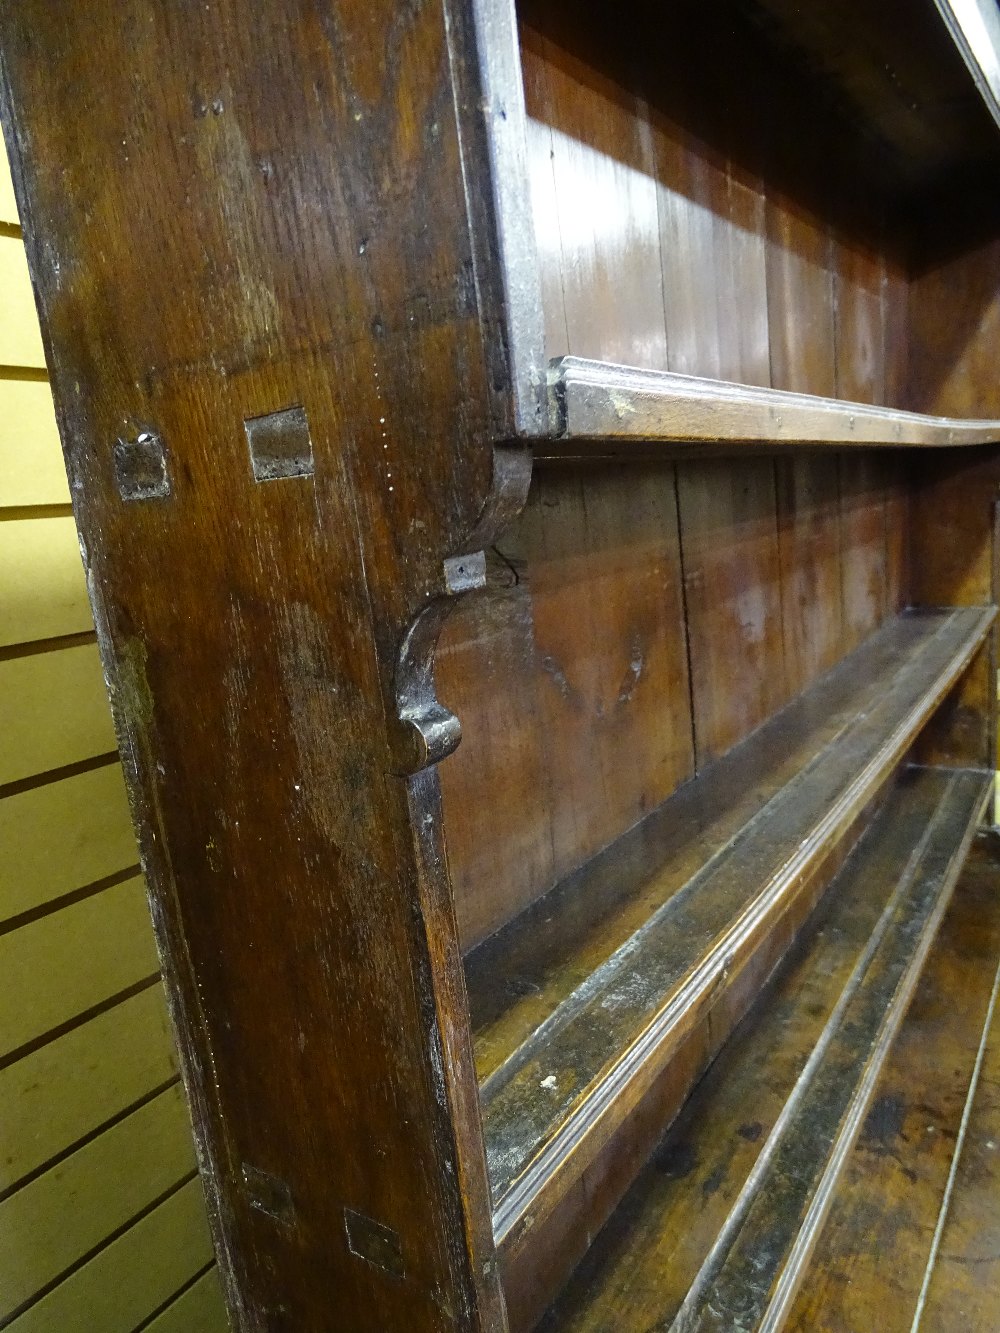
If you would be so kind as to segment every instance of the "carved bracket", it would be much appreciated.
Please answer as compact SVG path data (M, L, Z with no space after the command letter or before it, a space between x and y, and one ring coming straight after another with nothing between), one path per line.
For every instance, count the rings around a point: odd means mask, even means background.
M448 557L443 561L440 590L420 611L404 636L398 655L396 673L396 708L400 725L397 739L398 763L402 772L413 773L440 761L456 749L461 739L461 721L436 698L433 657L443 626L463 595L486 587L485 548L493 544L524 507L530 482L532 458L531 447L516 444L494 446L492 480L489 494L475 526L464 545L466 553Z

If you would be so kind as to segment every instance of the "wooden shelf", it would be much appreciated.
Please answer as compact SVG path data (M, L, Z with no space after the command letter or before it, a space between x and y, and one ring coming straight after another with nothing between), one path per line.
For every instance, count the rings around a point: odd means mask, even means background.
M728 1328L759 1330L780 1327L805 1270L846 1159L875 1091L876 1083L990 795L990 775L982 772L915 768L907 771L834 880L818 925L721 1058L626 1200L614 1222L542 1325L544 1333L583 1333L607 1327L612 1300L617 1328L669 1327L676 1332Z
M564 356L552 362L548 373L550 438L536 447L540 455L575 452L582 441L618 441L682 443L710 442L824 445L834 447L949 447L1000 442L1000 420L953 419L666 372L657 372Z
M994 121L1000 128L1000 15L993 0L974 0L958 3L954 0L935 0L936 5L976 85L982 99Z
M618 1131L691 1033L712 1011L720 1041L741 1015L741 999L773 966L816 901L870 806L938 705L968 665L996 617L993 607L905 613L891 622L735 750L676 793L657 811L470 955L467 967L497 1239L508 1254L518 1250L528 1231L547 1217Z

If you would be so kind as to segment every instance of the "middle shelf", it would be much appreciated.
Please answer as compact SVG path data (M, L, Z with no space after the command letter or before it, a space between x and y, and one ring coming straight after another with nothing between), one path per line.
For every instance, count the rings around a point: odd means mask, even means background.
M530 1230L547 1220L654 1087L683 1045L712 1013L714 1032L691 1058L692 1079L726 1036L811 909L851 845L864 817L928 720L971 661L995 620L995 607L908 611L891 621L750 737L679 790L653 813L470 953L467 974L497 1238L505 1254L517 1251Z
M549 438L535 446L538 457L558 457L580 453L606 452L614 446L620 457L642 453L640 448L673 444L747 444L935 448L986 444L1000 442L1000 421L987 419L956 419L825 397L565 356L551 362L548 374Z

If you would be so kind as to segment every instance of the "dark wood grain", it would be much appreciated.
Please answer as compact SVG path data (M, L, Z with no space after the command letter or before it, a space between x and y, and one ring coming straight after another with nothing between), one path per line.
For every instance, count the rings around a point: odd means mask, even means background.
M868 403L884 403L886 394L886 345L884 340L883 267L878 254L833 236L832 252L836 379L836 396L854 401Z
M840 479L838 459L834 456L805 454L775 460L785 673L789 689L797 693L840 658L845 640L841 591L841 528L839 518Z
M554 470L539 474L525 513L499 547L495 568L510 585L503 594L458 612L445 632L438 657L438 693L464 717L466 742L441 768L453 884L464 947L471 948L657 806L694 772L673 467L661 464L635 475L622 466L598 467L580 475Z
M904 876L915 838L920 838L949 778L920 776L904 781L890 797L870 833L846 862L812 929L805 931L776 982L722 1053L583 1264L540 1327L547 1333L622 1328L670 1327L702 1265L765 1149L772 1154L795 1122L776 1129L789 1097L807 1090L799 1080L827 1023L840 1027L834 1012L900 877ZM839 1031L861 1053L860 1029L848 1024ZM749 1303L758 1291L752 1282L742 1292ZM822 1162L826 1147L818 1147L813 1160ZM744 1327L758 1326L745 1311ZM953 855L962 835L954 832ZM797 1173L788 1179L793 1188L800 1177ZM733 1327L721 1319L714 1327ZM808 1134L808 1120L799 1125Z
M943 1333L960 1319L963 1327L983 1333L995 1323L998 1274L997 1145L1000 1132L1000 1072L996 996L994 988L994 1008L982 1036L982 1061L975 1086L970 1088L969 1112L951 1195L925 1297L921 1325L931 1333ZM990 935L996 903L996 880L1000 864L994 839L969 866L969 876L985 899L975 926L975 937L966 947L978 954L973 1016L982 1008L981 996L992 971L995 988L997 948Z
M907 752L958 769L995 767L998 432L996 374L1000 142L933 7L758 0L573 8L557 0L423 4L132 0L116 6L0 0L0 97L98 634L127 773L228 1304L235 1329L519 1333L534 1320L612 1212L695 1083L786 954L878 807ZM637 1318L656 1278L620 1308ZM889 857L872 872L887 892Z
M540 249L541 269L556 263L566 321L567 346L549 345L549 357L565 352L665 370L666 349L659 255L659 230L651 139L643 108L636 95L555 44L525 29L525 45L531 50L532 76L526 86L528 117L550 128L549 140L536 133L531 150L540 156L532 170L540 175L545 170L544 155L547 146L554 190L547 202L556 209L556 219L545 219L546 234ZM542 279L550 305L559 299L553 282ZM547 237L558 229L558 257ZM557 332L557 316L548 317L547 330Z
M680 126L654 118L655 167L659 188L659 235L669 368L679 373L724 378L733 367L731 355L724 371L719 316L720 293L726 290L728 275L720 263L720 210L724 213L726 201L725 165L697 144Z
M849 647L863 641L884 619L888 612L889 585L884 471L879 459L871 454L840 454L839 468L843 643Z
M767 203L767 229L768 233L767 280L771 381L774 388L836 397L836 377L832 243L828 227L789 200L770 193Z
M950 683L959 674L993 617L989 611L975 619L958 612L941 620L905 617L896 628L906 638L915 635L912 658L889 684L860 668L872 701L851 707L832 735L757 813L748 810L745 828L731 830L722 848L699 806L694 783L640 836L607 853L587 877L565 886L561 898L523 921L520 940L513 932L469 961L473 1007L483 1009L492 1049L483 1088L486 1142L504 1262L509 1274L569 1193L619 1133L634 1133L630 1118L697 1026L711 1013L711 1039L721 1042L745 1010L760 983L777 961L863 823L864 814ZM641 913L648 915L603 963L594 949ZM534 1010L538 1027L510 1042L511 1033ZM517 969L507 988L493 975L509 958ZM604 901L597 915L587 919L595 892ZM742 921L738 946L729 937L730 924ZM573 952L559 960L559 939L568 940ZM718 807L711 782L704 794L712 811ZM543 987L549 991L548 1013L538 1012ZM508 1057L498 1065L497 1043L507 1042ZM897 640L891 635L871 648L876 654ZM973 635L960 651L951 636ZM769 757L779 770L786 759L779 751ZM573 896L583 893L582 902L574 920ZM767 795L768 773L756 798Z
M1000 474L1000 463L994 450L979 452L963 451L948 464L939 458L921 461L914 469L910 495L912 597L914 604L940 604L969 605L982 598L994 601L1000 589L997 566L1000 555L995 497ZM921 741L921 754L926 762L972 764L995 767L997 750L996 636L992 636Z
M457 938L443 859L435 773L407 774L422 761L421 698L407 722L397 719L397 660L404 633L426 604L442 605L461 574L443 561L464 553L494 484L492 439L513 433L509 374L494 334L502 319L496 275L478 262L490 248L486 191L468 197L462 172L485 166L474 43L466 9L297 3L269 12L231 0L214 6L126 4L111 11L24 5L2 7L4 114L90 585L203 1162L218 1255L235 1327L280 1329L503 1328ZM311 464L277 480L254 480L245 421L301 408L311 442ZM113 467L114 442L135 454L141 433L163 442L165 474L151 491ZM348 1214L372 1223L351 1233ZM388 1234L383 1252L364 1240Z
M501 586L463 604L444 628L435 660L438 697L462 719L463 740L457 751L440 765L448 859L462 949L473 947L555 880L552 828L552 782L541 724L540 673L531 597L522 561L510 564L492 554L491 573Z
M1000 901L996 893L997 857L994 837L985 834L976 840L909 1010L876 1088L872 1107L842 1177L829 1216L811 1260L809 1277L790 1312L787 1328L797 1333L849 1333L876 1325L887 1333L909 1333L930 1253L934 1225L942 1203L979 1045L1000 949ZM967 1322L974 1312L951 1300L956 1287L965 1288L967 1273L976 1273L971 1291L981 1291L992 1313L992 1284L980 1270L958 1261L943 1283L945 1307L974 1329L988 1329L990 1320ZM961 1247L949 1244L943 1254L972 1254L969 1237ZM967 1192L963 1186L956 1194L956 1206Z
M773 467L769 460L743 460L737 463L691 462L678 466L681 540L691 659L696 759L699 766L734 745L781 706L789 696L784 666L779 554ZM739 690L729 688L735 672L742 684Z

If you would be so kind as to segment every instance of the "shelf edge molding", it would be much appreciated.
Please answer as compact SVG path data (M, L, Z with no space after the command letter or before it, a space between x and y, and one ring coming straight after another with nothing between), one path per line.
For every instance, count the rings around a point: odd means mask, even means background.
M1000 127L1000 14L994 0L935 0L936 6L954 42L961 54L976 84L982 99L998 127Z
M843 786L836 773L827 779L839 788L835 799L823 802L817 823L810 810L794 838L795 852L790 858L783 853L767 866L735 918L719 919L710 944L699 941L691 955L678 963L618 1051L608 1057L601 1046L599 1067L585 1088L574 1092L564 1104L554 1100L543 1130L522 1116L525 1086L533 1086L538 1069L557 1071L561 1067L548 1043L551 1036L563 1048L564 1067L580 1072L579 1045L568 1048L574 1023L585 1041L594 1045L600 1013L616 1013L627 990L630 994L645 953L655 952L667 923L684 911L685 892L678 892L610 959L584 985L586 1002L564 1001L567 1022L548 1021L542 1041L528 1040L484 1104L486 1143L494 1192L494 1233L503 1258L508 1262L581 1178L666 1068L688 1032L716 1006L779 921L806 897L835 848L849 835L859 814L878 795L927 721L965 670L997 619L996 606L953 609L919 652L934 651L920 671L930 675L924 683L915 678L898 700L883 699L856 727L848 728L834 744L854 746L855 731L864 742L856 757L860 766ZM502 1108L505 1100L516 1109L512 1134L505 1129ZM768 805L767 824L774 820L779 807L774 799ZM801 788L804 769L784 789ZM720 864L714 857L704 868L714 875ZM496 1164L503 1164L507 1178L499 1179ZM531 1129L538 1136L532 1144L524 1137ZM699 882L701 872L696 870L688 884ZM884 735L866 734L884 727Z
M550 443L587 440L809 444L837 446L929 447L980 445L1000 442L1000 420L947 418L809 395L565 356L550 362L548 374Z

